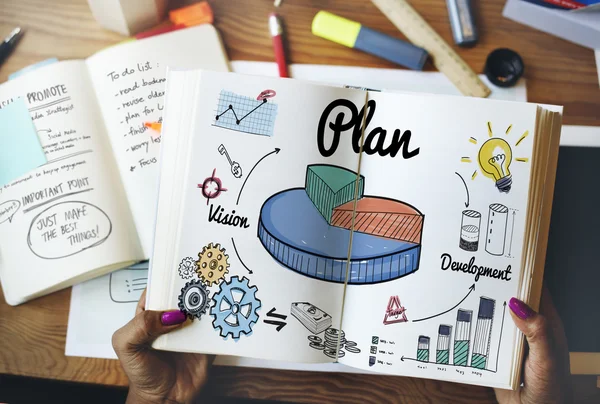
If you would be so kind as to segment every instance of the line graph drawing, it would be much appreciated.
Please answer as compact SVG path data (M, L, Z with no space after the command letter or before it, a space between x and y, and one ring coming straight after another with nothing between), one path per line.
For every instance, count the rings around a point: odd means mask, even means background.
M214 126L250 134L273 137L275 119L277 114L278 105L270 101L266 98L259 100L254 98L241 95L225 90L221 90L219 97L213 125Z

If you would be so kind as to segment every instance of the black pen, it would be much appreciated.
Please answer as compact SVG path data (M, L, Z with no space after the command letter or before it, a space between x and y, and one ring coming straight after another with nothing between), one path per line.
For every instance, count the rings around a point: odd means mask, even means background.
M0 43L0 63L1 65L4 61L10 54L23 34L23 30L19 27L16 27L4 41Z

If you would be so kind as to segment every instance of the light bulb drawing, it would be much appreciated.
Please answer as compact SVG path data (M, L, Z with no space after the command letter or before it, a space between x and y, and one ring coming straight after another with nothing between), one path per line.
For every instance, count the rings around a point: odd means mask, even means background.
M504 193L508 193L511 189L513 182L513 176L510 170L510 167L513 161L524 163L529 161L529 157L518 157L513 159L513 151L510 143L503 138L494 135L491 122L487 122L488 138L479 149L477 159L477 163L482 175L493 180L499 192ZM529 131L525 131L519 139L514 143L514 147L518 147L529 135ZM466 163L472 163L472 159L468 156L463 156L460 161ZM467 140L474 145L478 145L478 139L471 137ZM513 127L514 126L510 124L505 132L507 138ZM473 181L477 177L478 171L477 169L472 172L471 178Z
M504 139L498 138L491 138L484 143L479 151L478 158L479 165L484 175L488 176L496 181L496 186L500 192L509 193L512 183L512 176L509 170L512 160L512 150L510 146Z

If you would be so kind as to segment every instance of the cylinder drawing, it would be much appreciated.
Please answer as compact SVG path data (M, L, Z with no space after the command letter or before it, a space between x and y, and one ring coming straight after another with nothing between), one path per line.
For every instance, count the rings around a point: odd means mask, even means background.
M449 355L450 345L452 326L448 325L439 325L436 355L436 363L441 364L449 364Z
M419 336L418 340L417 359L418 361L425 362L429 362L429 348L430 338L426 336Z
M505 240L508 218L508 208L501 204L491 204L489 207L489 212L486 239L485 250L492 255L500 256L504 254Z
M461 229L459 247L466 251L477 251L478 249L481 219L481 215L479 212L472 210L465 210L462 212Z
M485 297L481 297L480 301L473 346L473 352L470 366L485 370L489 356L493 318L495 306L495 300Z
M454 365L463 366L467 366L470 341L470 334L472 314L472 310L467 310L459 309L457 313L457 319L455 333L455 337L453 361Z

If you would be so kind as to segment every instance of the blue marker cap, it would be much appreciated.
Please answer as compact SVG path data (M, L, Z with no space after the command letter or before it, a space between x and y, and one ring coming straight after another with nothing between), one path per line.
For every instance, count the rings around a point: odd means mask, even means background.
M414 70L423 70L424 65L428 57L427 51L412 44L387 35L364 26L362 26L354 46L355 48L374 55Z

